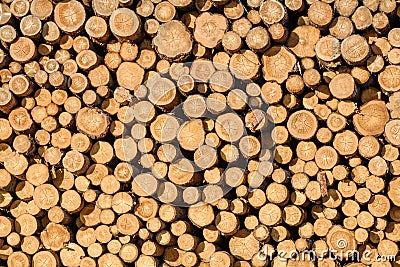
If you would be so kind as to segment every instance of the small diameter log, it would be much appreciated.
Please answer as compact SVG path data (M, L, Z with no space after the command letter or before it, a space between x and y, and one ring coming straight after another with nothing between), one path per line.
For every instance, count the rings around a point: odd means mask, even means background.
M49 177L49 171L46 165L42 164L33 164L27 169L26 176L27 181L28 181L35 186L39 186L39 185L43 184L48 181Z
M336 11L342 16L348 17L351 16L356 9L358 5L358 2L356 1L351 1L347 2L342 0L338 1L335 1L334 6Z
M84 50L89 50L91 47L91 45L88 38L85 36L77 36L73 41L73 47L74 51L78 53Z
M357 30L364 30L370 26L371 26L372 22L372 14L370 10L365 6L361 6L357 8L351 18Z
M223 49L229 53L234 53L238 51L239 51L242 46L242 41L240 35L233 31L229 31L225 33L222 39L222 46L225 48Z
M241 229L232 237L229 243L229 248L232 254L233 255L238 258L245 260L250 260L252 256L256 254L258 252L259 246L259 242L254 236L251 232L245 229Z
M16 99L10 90L4 88L0 88L0 111L6 114L9 114L11 110L15 107L16 103Z
M233 113L229 113L218 116L215 126L215 130L218 135L221 139L226 141L229 142L235 142L237 141L243 136L244 132L244 127L243 123L237 115Z
M57 204L59 199L59 194L57 190L53 185L45 183L35 188L35 190L33 196L35 203L39 208L45 209L49 209Z
M181 60L190 54L193 45L192 38L190 33L184 24L176 20L173 20L161 25L157 32L157 35L153 39L153 45L158 54L163 58L172 61L177 60Z
M10 44L17 39L17 33L15 29L10 25L5 25L0 27L0 40L6 44Z
M191 118L202 118L206 111L206 106L205 99L200 95L197 94L195 95L188 96L184 103L182 107L185 114L187 116Z
M176 14L176 10L174 6L170 3L166 1L158 3L156 6L155 6L153 14L154 16L159 22L164 23L170 21L174 18Z
M329 28L329 31L331 35L339 39L340 40L342 40L348 37L353 33L354 29L353 23L352 22L349 18L341 16L334 18Z
M337 150L339 154L349 156L349 155L353 155L356 151L358 146L358 139L357 135L353 132L349 130L346 130L342 132L337 134L336 133L333 143L334 148Z
M12 16L12 13L10 11L10 7L6 3L2 3L0 8L2 16L1 22L0 24L3 25L7 24L7 22L9 22Z
M186 8L190 7L192 4L193 3L189 0L171 0L169 1L174 7L179 8L184 10Z
M338 155L335 149L329 146L323 146L317 150L315 157L315 161L318 167L325 170L328 170L334 167L338 162Z
M375 156L379 153L381 146L380 148L380 144L376 138L371 136L364 136L366 137L362 137L359 141L358 148L360 155L366 158L371 158Z
M106 67L105 65L102 65L98 66L89 72L88 77L89 80L91 85L94 87L106 86L110 84L111 82L111 76L109 71Z
M21 18L26 15L29 11L29 2L25 0L20 0L18 1L12 2L10 6L10 10L13 15L18 18Z
M26 109L22 107L18 107L20 108L13 109L9 114L8 119L12 128L16 131L19 132L26 132L32 129L33 125L33 122L30 115Z
M41 20L37 17L32 15L28 15L28 16L23 17L20 23L20 29L23 35L31 39L38 39L40 36L40 31L42 27Z
M141 67L145 69L149 69L153 68L156 63L156 53L152 50L148 49L144 49L140 51L138 57L136 61Z
M197 166L202 169L207 169L213 167L217 162L217 151L213 148L209 146L205 145L203 145L196 150L194 154L194 161Z
M151 36L155 36L153 35L157 34L160 24L157 20L153 19L148 19L144 24L144 29L147 34Z
M396 139L398 139L397 137L398 135L395 129L400 125L400 121L398 120L390 120L385 126L384 134L385 136L386 141L395 146L399 146L400 142Z
M151 16L154 10L154 6L153 2L149 0L144 0L146 1L141 1L136 7L136 12L138 15L142 17L146 17L146 18Z
M47 21L49 22L44 23L42 32L43 38L47 43L52 44L56 43L56 42L60 41L60 30L56 23L52 21ZM47 46L47 49L45 45L43 48L44 48L42 53L47 54L50 52L51 48L52 47Z
M7 260L7 264L8 266L12 266L19 265L23 267L28 267L30 264L30 258L24 253L20 251L16 251L18 252L12 252L9 256Z
M179 126L179 123L177 119L172 116L164 114L157 116L157 118L152 122L150 126L150 130L154 139L160 142L167 142L172 140L176 137ZM168 125L168 128L165 127Z
M246 37L246 36L252 27L252 23L246 18L239 18L241 19L235 20L232 24L232 30L239 34L239 36L243 38Z
M185 159L181 159L176 161L176 163L171 164L168 172L168 176L171 182L172 181L174 184L179 185L197 185L199 182L199 173L195 172L195 169L193 165L189 160Z
M239 226L237 217L232 213L224 211L221 211L216 217L216 225L217 229L223 233L228 235L232 235L237 231L238 227Z
M82 155L80 152L72 150L73 151L68 151L65 155L62 161L63 166L69 171L76 174L81 174L86 171L87 168L89 164L89 160L87 156Z
M145 173L135 177L132 182L132 191L136 194L140 196L149 196L155 193L157 188L157 181L151 174Z
M188 217L193 224L199 227L204 227L212 223L215 217L214 212L211 205L209 204L198 204L200 205L190 206L188 210Z
M259 219L261 223L267 226L273 226L279 223L282 219L282 212L280 208L276 205L271 203L268 203L262 207L259 211Z
M305 5L304 1L296 0L285 0L285 6L290 10L296 12L300 12L304 10L305 6Z

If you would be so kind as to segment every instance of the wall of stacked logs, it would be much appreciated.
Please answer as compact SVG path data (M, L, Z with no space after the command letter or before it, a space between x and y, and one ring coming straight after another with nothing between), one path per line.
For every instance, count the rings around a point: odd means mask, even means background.
M400 266L399 248L400 234L400 5L394 0L119 0L2 0L0 10L0 266L72 267L167 266L235 267L262 266L284 267ZM202 205L188 205L203 197L195 190L181 196L160 193L157 200L140 186L140 181L166 180L173 191L175 185L212 185L224 178L234 188L218 200ZM228 120L244 126L250 134L236 147L218 122L202 118L205 111L223 111L227 108L238 114ZM271 135L275 144L274 154L263 152L257 132L261 128L256 114L267 114L275 126ZM182 107L191 121L183 126L166 115L184 100L197 101L205 110ZM177 138L181 150L194 154L194 163L203 171L180 171L180 166L193 164L174 157L177 148L162 141ZM177 87L164 96L147 80L161 73ZM370 252L369 257L351 261L342 257L332 258L326 253L329 249L341 252ZM242 90L233 87L231 69L243 74L253 82ZM249 160L246 166L224 170L223 166L235 160L240 153ZM290 252L314 251L319 259L290 259ZM167 124L177 128L170 137L157 132L158 127ZM167 204L180 196L189 207ZM148 172L137 174L132 164L133 160ZM251 183L264 178L262 186L251 189ZM136 148L131 154L123 152L127 145ZM151 100L149 95L158 93L161 98ZM248 110L247 102L260 109ZM266 251L267 257L260 257L259 250ZM287 252L280 256L273 250ZM183 62L194 62L189 68Z

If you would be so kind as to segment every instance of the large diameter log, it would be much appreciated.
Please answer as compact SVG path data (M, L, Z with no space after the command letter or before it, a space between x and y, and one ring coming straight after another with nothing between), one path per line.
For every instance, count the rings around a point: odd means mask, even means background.
M111 15L109 21L111 31L116 38L123 40L135 40L141 37L141 21L137 15L131 10L127 8L119 8L114 10Z
M359 113L353 116L353 123L357 132L365 136L370 135L377 136L382 134L385 126L389 119L389 114L385 104L383 101L376 100L372 100L361 107Z
M292 114L289 118L287 124L288 131L289 131L291 135L297 139L302 140L307 140L312 138L315 134L317 130L318 124L317 120L311 112L303 110L302 111L298 111Z
M262 57L263 71L264 78L268 81L275 81L281 83L285 81L288 77L290 72L292 72L297 62L296 58L286 47L282 46L274 46L269 49L264 53Z
M327 243L329 247L329 248L334 249L340 252L342 256L347 255L347 253L353 253L356 247L356 241L354 235L354 233L346 229L345 229L340 226L333 226L329 231L327 235Z
M172 20L164 24L162 24L158 30L157 35L153 39L153 46L160 56L166 59L171 61L184 59L185 57L189 55L192 49L193 41L190 33L184 24L176 20Z
M337 75L333 78L329 84L329 89L333 96L339 99L347 99L352 98L357 94L357 90L354 79L350 74L344 73L342 73Z
M111 16L112 12L116 10L118 7L119 2L116 0L107 0L103 1L99 0L93 0L92 2L92 6L94 11L96 14L96 15L107 18L107 17Z
M37 53L37 50L35 45L33 41L30 39L26 37L20 37L15 42L10 45L10 54L13 59L18 62L24 63L29 61L33 59Z
M86 13L83 5L79 2L75 0L60 2L55 6L54 11L54 18L57 25L61 30L69 34L75 34L82 30L84 23L86 19Z
M76 120L78 130L83 133L94 139L101 138L107 134L110 123L109 117L105 113L100 110L96 108L86 108L88 107L82 109L77 113Z
M352 65L358 65L362 64L366 60L370 53L370 48L365 38L359 35L351 35L342 41L341 47L341 51L343 59L349 64Z
M290 34L289 38L287 42L288 46L293 53L297 56L301 58L308 57L315 57L315 48L314 50L315 45L320 38L320 31L315 27L308 25L304 25L306 26L301 26L294 29Z
M378 81L381 88L387 92L395 92L399 90L400 88L400 84L398 76L400 73L400 69L398 66L394 65L389 65L391 66L386 66L382 72L378 74Z
M228 27L228 23L227 19L223 16L219 14L213 14L206 12L196 18L194 32L194 36L195 40L204 46L209 48L213 48L219 45Z
M269 0L263 2L260 7L259 13L261 18L266 25L271 25L277 23L285 24L287 22L288 16L287 11L284 5L281 3L277 1L273 0Z

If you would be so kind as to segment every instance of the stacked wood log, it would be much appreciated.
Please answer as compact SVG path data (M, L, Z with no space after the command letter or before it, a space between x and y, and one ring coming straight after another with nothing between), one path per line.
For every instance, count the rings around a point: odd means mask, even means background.
M88 267L149 266L222 267L273 266L364 267L399 266L400 218L400 6L395 0L284 0L63 0L2 0L0 11L0 266L81 266ZM304 252L310 257L291 257ZM318 258L310 258L311 250Z

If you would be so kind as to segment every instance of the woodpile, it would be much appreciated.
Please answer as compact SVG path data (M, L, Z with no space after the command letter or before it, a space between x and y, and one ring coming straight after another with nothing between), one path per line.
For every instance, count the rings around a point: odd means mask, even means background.
M400 218L400 7L395 0L139 0L2 0L0 9L0 266L86 267L153 266L247 267L252 266L301 267L376 267L399 266Z

